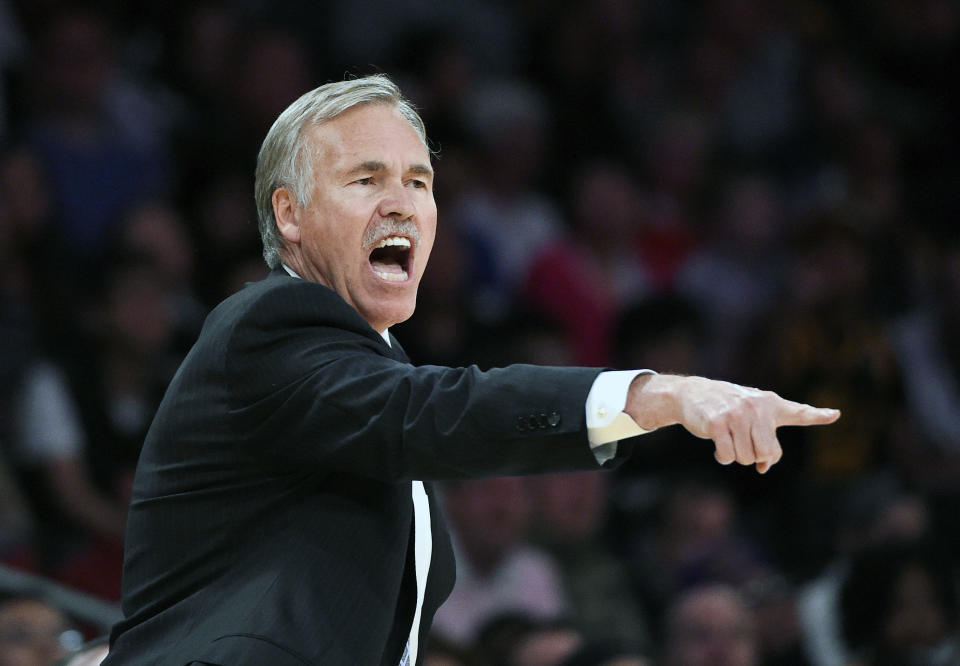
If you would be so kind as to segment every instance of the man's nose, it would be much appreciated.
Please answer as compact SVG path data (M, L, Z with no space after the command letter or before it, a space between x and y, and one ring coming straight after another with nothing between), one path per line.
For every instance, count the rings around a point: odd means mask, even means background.
M411 190L402 183L393 183L385 190L384 195L380 203L379 212L382 218L392 217L404 220L412 218L416 212L416 208Z

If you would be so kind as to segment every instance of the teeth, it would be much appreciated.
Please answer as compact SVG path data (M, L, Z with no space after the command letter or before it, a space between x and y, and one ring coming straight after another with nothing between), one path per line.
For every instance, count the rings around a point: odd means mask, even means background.
M386 281L395 282L401 282L407 280L408 274L406 270L402 270L398 273L391 273L374 270L375 274L380 278Z
M407 237L391 236L393 237L388 237L381 240L377 247L381 248L389 246L399 246L408 248L412 247L410 241Z

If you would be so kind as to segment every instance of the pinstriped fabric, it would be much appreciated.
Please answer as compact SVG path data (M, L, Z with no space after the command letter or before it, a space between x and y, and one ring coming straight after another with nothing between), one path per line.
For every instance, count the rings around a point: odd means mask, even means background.
M213 662L247 652L265 656L262 663L395 666L406 645L416 609L416 587L404 585L413 518L410 481L597 468L586 442L584 400L598 370L518 367L482 372L475 368L412 367L398 346L389 346L345 302L325 287L275 273L217 306L171 385L143 447L130 509L124 575L124 620L115 627L109 665L184 664L193 660ZM437 512L432 512L433 553L423 598L420 640L452 585L454 567L447 532ZM518 429L518 416L558 413L555 427Z

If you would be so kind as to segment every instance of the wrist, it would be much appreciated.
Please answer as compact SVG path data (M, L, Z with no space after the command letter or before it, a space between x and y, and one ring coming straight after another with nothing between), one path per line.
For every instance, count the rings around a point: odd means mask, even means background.
M680 423L682 419L679 397L682 385L692 378L674 375L649 374L637 376L630 384L625 410L641 429L651 430Z

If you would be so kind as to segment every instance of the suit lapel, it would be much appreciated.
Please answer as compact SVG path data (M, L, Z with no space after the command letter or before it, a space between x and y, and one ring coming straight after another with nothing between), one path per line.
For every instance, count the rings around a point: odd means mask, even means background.
M390 344L389 346L390 352L389 356L394 359L404 363L410 364L410 360L402 346L392 333L388 333L390 340Z

